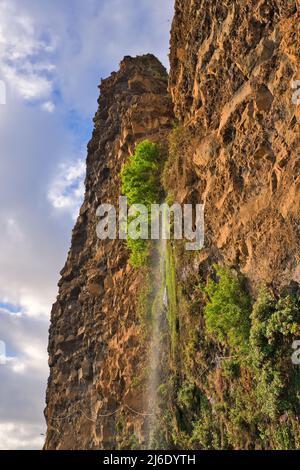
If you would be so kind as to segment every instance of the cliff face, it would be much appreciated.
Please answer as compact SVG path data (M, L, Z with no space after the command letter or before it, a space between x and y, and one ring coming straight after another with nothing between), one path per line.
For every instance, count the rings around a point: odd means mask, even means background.
M188 259L184 253L176 254L178 302L178 324L177 359L174 369L178 384L172 388L173 412L179 415L173 441L179 448L212 449L300 449L299 414L299 366L292 364L293 341L299 337L300 313L299 295L300 267L300 197L300 109L294 89L300 77L300 3L294 0L250 0L244 1L220 0L176 0L171 39L171 55L170 90L179 124L177 134L173 134L168 166L174 176L168 187L176 200L205 203L205 248Z
M169 153L162 179L170 201L205 204L205 247L200 251L186 254L180 242L169 242L166 249L165 280L167 311L164 323L169 330L168 338L164 338L164 373L159 384L161 414L157 422L156 445L179 449L287 449L300 447L298 388L300 373L291 363L292 341L299 335L300 231L299 227L300 207L300 114L299 97L293 88L300 79L300 4L294 0L176 0L171 37L169 96L167 90L167 73L152 55L124 59L118 72L102 82L93 135L88 147L85 199L73 233L71 249L59 283L59 295L52 311L49 348L51 373L48 386L46 416L48 427L45 449L70 449L133 448L145 446L145 410L150 338L145 338L138 313L137 299L145 284L151 291L151 275L146 279L143 269L131 269L124 241L99 241L96 236L96 209L101 202L117 204L120 193L120 170L136 144L147 138L162 145L169 137ZM144 307L150 308L160 300L144 295ZM269 287L269 295L258 299L260 285ZM225 267L218 282L214 262ZM298 300L285 297L286 293L298 295ZM174 108L177 127L172 130Z
M135 58L125 57L120 66L120 70L101 83L100 89L99 108L94 119L95 124L92 138L88 145L86 191L79 217L73 231L72 242L67 261L62 271L57 300L52 309L49 348L50 375L47 393L47 407L45 413L48 425L45 449L80 449L113 448L121 438L128 434L142 440L145 417L140 415L144 410L144 402L139 392L134 390L134 379L139 375L147 360L140 329L136 306L138 289L143 279L142 274L133 270L128 263L128 255L124 242L117 240L99 241L96 235L96 226L99 220L95 212L100 203L110 203L118 207L118 198L120 194L120 170L138 141L148 138L155 142L162 142L172 120L172 107L167 91L167 72L152 54Z
M177 118L189 132L190 144L182 157L190 183L179 179L177 193L192 197L205 203L206 223L206 250L200 254L202 262L207 258L209 266L214 261L221 261L242 271L255 287L263 282L273 284L277 289L300 280L299 249L300 235L298 221L300 212L299 133L300 112L292 98L294 92L292 82L300 79L300 59L299 2L292 0L209 1L201 0L176 0L171 42L171 60L170 89ZM178 173L182 173L182 168L178 168Z

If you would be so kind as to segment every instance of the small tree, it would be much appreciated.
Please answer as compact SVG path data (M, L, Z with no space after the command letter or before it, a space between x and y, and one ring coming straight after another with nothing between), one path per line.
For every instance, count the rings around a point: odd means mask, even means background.
M161 158L158 146L154 143L146 140L137 145L134 153L123 167L121 174L122 188L122 192L128 199L129 205L138 204L143 204L148 208L149 214L149 228L150 226L150 212L151 204L159 203L163 196L163 192L161 182L161 174L164 162ZM137 267L145 264L149 256L149 242L146 240L137 239L139 240L127 239L127 245L131 252L130 261L133 266Z
M218 340L222 343L234 349L244 349L248 346L250 327L250 315L251 307L250 298L245 288L243 279L234 272L220 266L215 266L216 273L218 280L216 281L210 279L204 291L209 299L204 309L204 313L208 332L213 335L216 335Z

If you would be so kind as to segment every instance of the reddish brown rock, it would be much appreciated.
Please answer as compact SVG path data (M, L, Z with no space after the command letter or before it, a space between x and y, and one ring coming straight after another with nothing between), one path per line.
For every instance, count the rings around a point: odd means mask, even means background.
M292 101L293 90L291 81L299 79L300 62L299 3L294 0L207 1L203 0L176 0L171 43L171 55L170 90L174 103L175 114L190 137L190 145L184 149L183 168L173 168L174 173L179 175L176 188L179 201L184 193L195 201L205 203L206 247L209 251L208 266L217 260L244 272L254 287L266 282L278 290L292 282L300 283L300 232L298 223L300 215L299 188L300 174L300 131L299 108ZM183 181L180 176L185 171L191 175Z
M167 92L168 77L165 69L153 55L147 55L138 58L124 57L119 70L101 83L100 89L99 108L95 116L93 136L88 146L86 186L85 198L73 233L71 246L66 264L61 273L58 298L52 309L49 348L50 377L47 392L47 407L45 412L48 427L45 449L87 449L114 448L122 438L122 432L116 433L116 427L127 421L126 427L143 439L142 431L144 418L124 406L130 404L141 410L142 400L133 400L132 384L147 360L145 345L142 340L136 306L136 295L142 276L128 265L128 255L124 243L118 240L101 242L96 236L96 209L101 202L117 204L120 193L120 170L138 141L147 138L157 142L162 142L170 128L172 119L172 104Z
M244 272L254 290L264 282L279 290L291 284L300 282L300 162L300 106L293 103L292 81L300 79L300 4L294 0L176 0L171 42L171 67L169 88L183 135L178 157L172 164L169 184L173 195L180 202L205 203L205 247L183 266L176 266L182 284L191 275L211 269L213 262L220 262ZM111 449L121 445L125 435L135 436L140 445L143 440L143 397L139 390L135 392L135 378L140 377L145 369L147 355L136 310L136 294L142 282L142 275L133 271L128 263L128 255L121 241L100 242L96 237L96 209L100 202L116 203L120 192L120 172L122 165L138 141L147 137L159 143L164 140L172 121L172 105L167 93L167 73L151 54L134 59L126 56L119 71L103 81L93 136L88 147L86 189L85 199L73 233L71 249L59 285L58 301L53 305L49 347L51 372L48 386L46 415L48 427L45 449Z

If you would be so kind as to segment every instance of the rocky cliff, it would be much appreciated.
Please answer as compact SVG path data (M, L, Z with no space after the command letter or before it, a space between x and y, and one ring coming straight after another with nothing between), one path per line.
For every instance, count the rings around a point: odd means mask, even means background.
M67 261L61 273L58 298L52 309L49 348L50 377L48 386L46 415L48 430L45 449L79 449L115 448L128 433L142 440L144 419L144 402L134 388L134 380L145 365L147 358L136 308L138 288L143 279L142 274L132 269L128 263L128 255L124 242L117 240L99 241L96 234L96 226L99 220L95 212L100 203L110 203L118 207L118 198L121 193L120 174L122 166L139 141L148 138L155 142L162 142L170 128L172 119L172 104L167 92L168 77L165 69L153 55L134 58L125 57L120 66L120 70L101 82L100 89L99 108L94 119L95 124L92 138L88 145L86 188L84 201L72 235L72 242Z
M236 266L244 272L254 285L264 282L280 287L300 280L299 249L299 137L300 110L292 101L293 90L292 82L300 79L299 70L299 5L295 0L273 1L233 1L177 0L172 32L170 89L177 117L190 132L192 144L185 151L185 165L189 168L191 185L185 184L185 194L197 193L196 197L206 205L206 247L200 258L210 257L209 263L222 260L228 265ZM182 193L181 181L178 190Z
M141 300L151 309L151 295L140 295L151 280L151 265L146 270L130 268L126 247L121 240L101 242L96 238L96 209L100 202L117 203L120 192L120 174L122 166L138 142L146 138L163 145L168 137L168 156L162 179L168 200L183 203L205 203L205 246L200 252L186 253L181 242L169 242L166 266L169 338L165 343L168 370L159 386L161 411L156 446L168 448L217 449L300 449L299 367L292 364L292 343L300 334L300 306L299 302L300 260L299 195L300 185L299 142L300 107L296 91L300 62L300 3L294 0L176 0L171 36L169 98L166 71L152 55L123 59L120 71L103 81L92 139L88 146L86 194L72 237L72 244L59 286L59 295L52 311L49 348L51 373L48 386L46 417L48 425L46 449L142 448L145 444L145 377L148 365L149 339L143 330L137 302Z
M177 381L169 386L173 394L169 407L176 417L176 428L171 443L182 448L211 449L300 449L299 414L299 366L292 364L293 342L299 335L300 315L299 294L300 256L299 197L300 109L295 90L300 71L300 3L294 0L207 1L203 0L176 0L171 39L170 91L179 125L176 133L172 133L168 167L169 180L167 185L174 198L181 202L202 202L205 206L205 245L203 250L188 257L177 249L176 257L177 275L178 319L177 361L172 371Z

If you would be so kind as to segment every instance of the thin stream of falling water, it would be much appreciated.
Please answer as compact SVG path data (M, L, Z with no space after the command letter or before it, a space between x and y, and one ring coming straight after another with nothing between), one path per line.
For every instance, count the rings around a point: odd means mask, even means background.
M152 338L150 347L149 368L149 380L148 403L149 416L148 423L148 449L152 449L156 447L156 440L155 435L158 431L160 410L159 405L158 388L162 381L162 371L164 348L163 340L166 327L167 297L165 277L166 279L166 257L167 241L161 237L159 244L159 259L155 268L157 281L156 286L155 299L152 311Z

